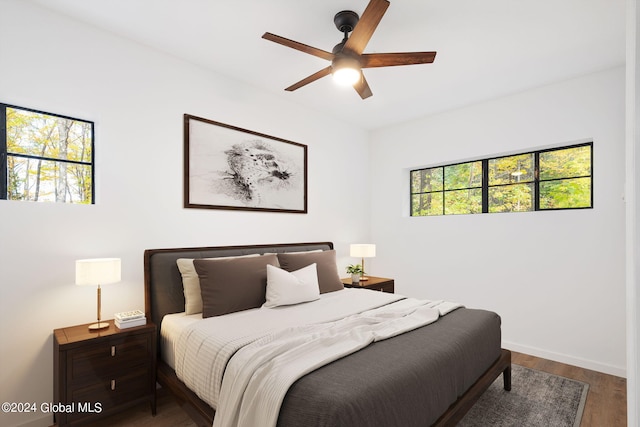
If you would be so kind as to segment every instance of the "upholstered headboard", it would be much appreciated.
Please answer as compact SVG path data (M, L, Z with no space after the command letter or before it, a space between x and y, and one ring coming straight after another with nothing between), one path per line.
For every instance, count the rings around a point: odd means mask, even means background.
M205 247L191 248L151 249L145 250L144 257L145 305L145 311L147 318L154 322L160 331L161 321L166 314L181 312L185 311L185 301L181 275L176 263L178 258L209 258L268 253L274 253L297 252L315 250L328 250L333 249L333 242L317 242L315 243L300 243L236 246Z

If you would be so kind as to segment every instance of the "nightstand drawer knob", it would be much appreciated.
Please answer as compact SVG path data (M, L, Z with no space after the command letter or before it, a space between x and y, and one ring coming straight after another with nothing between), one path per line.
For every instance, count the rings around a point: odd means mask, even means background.
M111 390L115 390L116 388L116 380L111 380Z
M111 346L111 355L112 357L115 356L116 352L116 346Z

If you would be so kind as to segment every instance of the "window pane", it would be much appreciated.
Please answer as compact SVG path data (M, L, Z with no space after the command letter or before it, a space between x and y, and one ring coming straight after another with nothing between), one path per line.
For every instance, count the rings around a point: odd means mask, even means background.
M422 216L420 212L421 212L420 207L420 195L412 195L411 198L411 216Z
M442 215L443 215L443 192L435 192L433 193L429 193L412 196L412 216Z
M548 181L540 183L540 209L582 208L585 207L591 207L591 178L577 178L571 179Z
M91 194L92 183L91 176L91 166L44 160L17 157L9 155L7 159L8 190L7 199L12 200L43 201L88 204L92 203Z
M421 189L421 172L423 171L417 170L415 171L411 171L410 175L411 189L411 194L419 193Z
M422 170L422 192L438 191L442 191L443 187L443 168L440 167L436 168L431 168Z
M494 187L489 187L489 212L508 212L533 211L533 184L529 183L518 184Z
M465 214L482 213L482 189L478 188L470 189L450 191L445 191L445 214L449 215L452 214Z
M591 146L584 146L544 152L540 153L539 161L540 163L540 180L585 176L591 176Z
M508 184L523 182L532 182L534 178L534 153L528 153L526 154L491 159L488 161L489 173L489 186L495 185Z
M445 185L445 190L451 190L467 188L480 187L482 184L482 162L480 161L473 162L453 165L444 167Z
M90 163L92 154L92 123L59 117L46 114L7 107L7 149L8 153L29 155L55 159L79 161Z

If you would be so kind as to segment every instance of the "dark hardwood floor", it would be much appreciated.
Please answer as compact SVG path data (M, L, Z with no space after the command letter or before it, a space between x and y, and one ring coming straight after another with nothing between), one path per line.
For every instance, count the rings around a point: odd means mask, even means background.
M512 363L588 383L590 387L582 420L581 427L626 427L626 379L576 367L520 353L512 352ZM196 425L178 405L168 393L160 389L158 395L157 415L152 418L148 404L142 404L93 424L93 427L195 427Z

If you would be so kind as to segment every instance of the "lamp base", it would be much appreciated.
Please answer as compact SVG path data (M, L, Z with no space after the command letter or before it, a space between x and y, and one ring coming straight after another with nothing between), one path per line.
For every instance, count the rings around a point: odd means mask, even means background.
M360 279L360 281L368 281L369 279L368 277L364 276L363 275Z
M104 329L109 327L109 322L99 322L97 323L96 323L89 325L88 329L91 330L99 330Z

